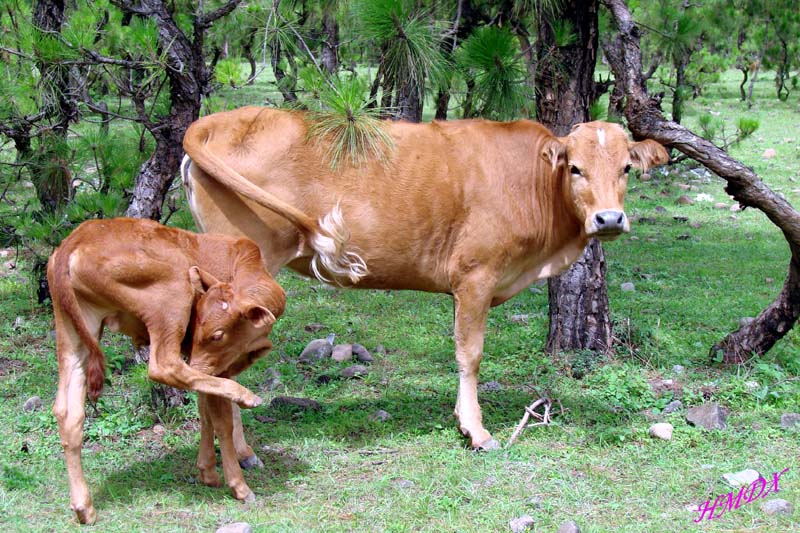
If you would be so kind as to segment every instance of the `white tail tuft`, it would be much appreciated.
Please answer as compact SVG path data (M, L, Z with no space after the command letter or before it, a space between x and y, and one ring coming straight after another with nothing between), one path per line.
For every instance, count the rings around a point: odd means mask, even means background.
M321 273L321 269L332 275L334 279L346 277L354 284L367 274L368 270L365 262L357 253L345 250L350 238L350 232L345 226L341 210L338 204L332 211L319 219L319 227L321 231L313 234L310 244L316 253L311 262L311 270L318 279L325 282L332 282Z

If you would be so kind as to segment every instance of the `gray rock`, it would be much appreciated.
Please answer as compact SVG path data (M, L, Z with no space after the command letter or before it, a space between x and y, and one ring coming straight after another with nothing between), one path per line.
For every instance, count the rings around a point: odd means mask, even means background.
M238 522L224 525L217 529L215 533L252 533L252 527L248 523L244 522Z
M526 314L515 314L510 317L509 320L512 324L523 325L527 325L530 315Z
M723 202L718 202L713 205L714 209L723 210L727 209L729 208L728 204L727 204Z
M535 286L531 286L530 288L529 286L529 292L531 292L533 294L542 294L544 293L543 289L540 288Z
M691 205L694 203L689 196L685 195L681 195L676 202L680 205Z
M369 373L369 369L363 365L352 365L342 370L341 374L343 378L347 379L351 379L365 376Z
M298 358L300 362L309 363L325 359L331 356L333 344L333 340L334 334L325 339L317 339L310 341Z
M309 324L304 327L305 331L313 333L315 333L321 330L326 329L326 326L322 324L318 323L312 323L310 324Z
M386 348L381 344L379 344L374 348L374 353L380 355L385 355L387 352Z
M742 471L734 473L726 473L721 476L730 486L735 488L748 485L759 479L760 473L753 469L746 469Z
M335 361L340 362L348 361L352 359L353 355L352 344L340 344L333 347L331 356Z
M266 377L263 387L266 391L272 391L278 388L283 385L280 379L281 375L280 372L273 368L268 368L266 372L265 371Z
M678 374L682 374L685 372L685 368L681 365L674 365L672 369L673 373Z
M392 418L391 414L383 410L377 410L368 416L368 420L374 422L386 422Z
M649 433L652 437L657 438L664 440L671 440L673 431L673 426L668 423L657 423L652 425L649 429Z
M560 525L556 533L580 533L580 529L575 522L570 520Z
M502 390L502 384L496 381L491 381L484 383L480 384L478 388L480 392L496 392Z
M739 320L739 324L741 328L748 325L753 322L756 319L752 317L744 317Z
M662 412L664 414L669 414L674 412L683 408L683 403L679 400L673 400L665 406Z
M528 501L528 503L536 509L541 508L544 501L544 498L540 496L536 495L537 496L532 496Z
M796 413L786 413L781 415L780 423L780 427L785 429L789 429L794 428L800 426L800 414Z
M356 343L352 345L352 352L356 359L358 361L362 363L372 363L374 360L372 356L369 352L363 345Z
M23 405L23 411L29 412L37 410L42 407L42 399L38 396L31 396Z
M399 488L404 489L408 489L414 486L414 482L410 480L404 479L398 479L400 480L396 480L394 484Z
M702 405L689 408L686 417L687 421L693 425L700 426L708 430L718 429L723 430L727 428L726 419L726 412L715 402L708 402Z
M534 524L534 519L529 515L523 515L523 516L510 520L509 525L510 528L513 533L520 533L533 528Z
M793 505L789 502L783 499L778 498L776 499L772 499L762 502L761 507L764 512L769 515L782 514L786 514L791 515L794 511Z
M635 292L635 287L634 283L630 282L625 282L620 285L622 292Z
M655 212L660 213L666 213L667 211L668 210L664 207L662 206L655 206L654 209Z
M759 389L760 385L758 381L757 381L749 380L751 381L746 381L744 384L745 389L749 392L753 392Z
M274 408L289 407L297 408L297 409L305 411L312 410L316 411L321 409L320 403L312 399L283 396L277 396L271 401L270 406Z

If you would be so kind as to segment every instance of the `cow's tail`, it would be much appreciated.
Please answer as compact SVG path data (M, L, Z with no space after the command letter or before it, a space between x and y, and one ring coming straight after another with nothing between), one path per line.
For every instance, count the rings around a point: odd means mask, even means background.
M90 333L86 324L71 282L69 268L70 250L63 245L54 252L49 261L47 275L54 307L60 315L61 321L65 320L72 325L81 342L88 352L84 364L87 386L87 395L92 402L96 402L102 391L105 380L105 357L99 345L95 336ZM57 331L57 335L67 335L65 331Z
M255 185L237 172L208 148L207 143L213 132L200 121L195 123L187 130L184 140L184 149L188 157L208 175L232 191L262 206L287 219L302 232L306 241L315 253L310 264L315 276L323 281L330 282L326 275L332 276L334 280L346 278L355 284L369 272L364 261L356 252L348 250L350 235L338 205L317 221L310 217L300 210ZM184 183L189 184L191 179L188 164L185 160L181 170Z

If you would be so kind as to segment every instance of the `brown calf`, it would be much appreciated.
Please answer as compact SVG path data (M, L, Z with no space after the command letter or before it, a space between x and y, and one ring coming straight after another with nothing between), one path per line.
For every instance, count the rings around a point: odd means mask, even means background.
M201 230L250 237L258 244L273 276L283 265L321 279L362 288L408 289L452 294L455 301L455 345L460 377L455 412L461 429L476 449L498 446L484 428L477 398L478 371L482 356L486 319L489 308L504 302L536 280L556 275L576 260L592 236L610 241L630 228L623 207L630 167L644 169L668 161L666 150L654 141L631 142L618 124L595 122L577 125L567 137L556 137L542 125L529 121L502 123L479 120L436 122L428 124L388 123L384 126L394 146L386 161L374 161L362 167L330 168L326 142L309 140L310 119L302 113L252 107L202 117L189 128L183 141L187 155L182 166L184 186L195 221Z
M283 313L286 298L282 289L264 269L258 247L248 239L216 235L199 235L146 220L113 219L86 221L73 232L50 257L47 273L54 306L59 382L54 408L65 453L70 485L71 506L81 523L94 523L96 514L82 470L81 459L85 397L97 401L105 379L105 358L98 343L104 327L129 335L136 345L150 344L148 375L152 379L174 387L198 391L201 420L201 441L198 465L203 483L219 486L213 446L214 432L219 439L226 481L238 499L253 499L252 492L244 481L237 459L246 462L255 455L243 440L238 410L231 402L247 408L261 404L260 398L231 379L271 347L268 335L276 318Z

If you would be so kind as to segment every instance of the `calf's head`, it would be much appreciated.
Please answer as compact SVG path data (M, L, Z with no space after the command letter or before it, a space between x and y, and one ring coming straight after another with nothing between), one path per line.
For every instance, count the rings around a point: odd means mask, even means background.
M235 283L224 283L197 267L191 267L189 273L190 281L199 295L195 303L195 312L189 365L206 374L223 377L232 377L244 370L272 347L268 337L277 316L266 306L274 303L277 315L283 310L284 292L278 284L269 278L271 294L268 302L256 301L250 296L248 291L238 289Z
M622 127L616 124L603 122L590 122L576 125L567 137L549 139L544 146L541 157L552 164L553 170L564 179L565 200L581 223L587 237L596 237L601 240L613 240L621 234L630 232L630 223L624 211L624 204L629 172L632 167L645 170L668 161L668 154L661 144L651 140L631 142Z

